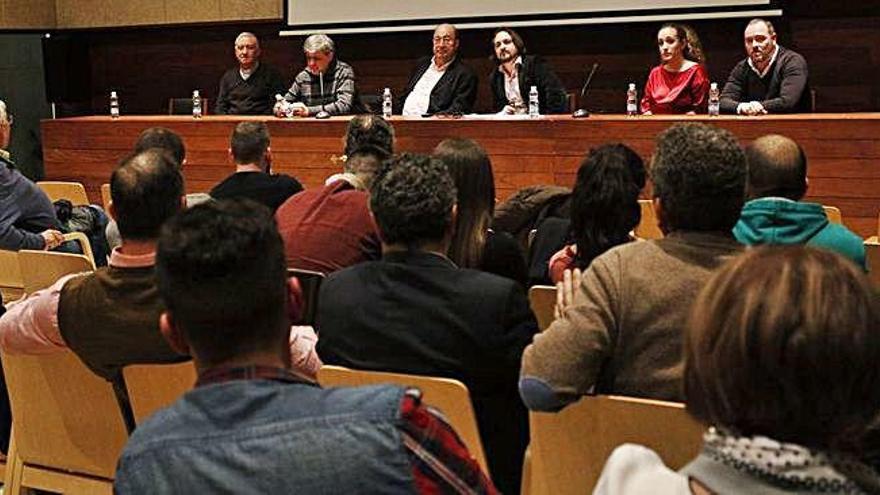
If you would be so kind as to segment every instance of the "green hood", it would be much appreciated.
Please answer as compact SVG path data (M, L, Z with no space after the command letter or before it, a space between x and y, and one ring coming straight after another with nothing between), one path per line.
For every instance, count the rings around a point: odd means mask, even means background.
M829 222L822 206L815 203L797 202L781 198L762 198L747 202L743 207L740 219L734 228L733 232L738 241L746 245L765 244L804 244L808 242L827 226Z

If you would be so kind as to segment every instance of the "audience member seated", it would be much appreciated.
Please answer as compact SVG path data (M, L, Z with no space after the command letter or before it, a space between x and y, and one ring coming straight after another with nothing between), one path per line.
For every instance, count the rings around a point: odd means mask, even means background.
M166 307L159 324L170 345L184 353L192 353L199 375L195 389L139 426L126 446L116 472L114 494L171 493L497 493L443 417L421 404L419 391L389 385L325 390L304 380L290 369L291 356L287 342L292 313L299 312L290 296L299 289L286 278L283 244L268 210L252 202L221 202L202 204L184 212L165 227L158 245L157 280Z
M807 158L801 147L791 139L778 135L769 135L759 138L746 148L748 167L747 201L743 208L741 216L733 231L736 238L745 245L768 244L806 244L835 251L853 261L867 271L865 248L862 239L842 225L829 222L822 205L802 201L808 187L807 172Z
M315 116L322 112L332 115L346 115L359 112L361 106L359 101L354 71L350 65L337 59L334 40L324 34L313 34L306 38L303 45L303 52L306 62L306 67L296 75L291 86L284 95L284 102L276 102L274 109L275 116L285 117L285 106L289 105L291 114L302 117Z
M726 266L712 278L698 298L684 336L684 383L689 413L708 426L701 453L677 473L668 469L658 455L645 447L628 444L616 449L609 459L594 493L601 495L641 493L674 494L880 493L880 475L863 461L872 446L869 437L880 408L880 369L875 365L880 359L880 306L869 282L854 265L834 253L805 247L771 247L752 250Z
M641 102L641 110L644 115L659 114L687 114L706 113L708 106L709 78L700 42L694 30L679 24L664 24L658 32L657 41L661 64L653 68L648 77Z
M517 242L510 234L489 229L493 217L495 198L494 178L490 160L484 149L477 143L471 140L455 138L442 141L434 150L434 156L444 162L452 176L457 193L457 205L455 226L448 257L461 268L471 268L481 270L515 280L525 287L527 275L524 256Z
M400 97L403 115L415 116L441 114L466 114L472 112L477 94L478 77L473 69L463 63L458 55L459 43L458 30L452 24L440 24L433 32L433 56L420 59Z
M675 124L658 136L651 169L655 209L665 238L623 244L595 258L581 277L580 269L566 273L561 285L557 319L524 351L519 389L527 406L533 410L554 411L590 392L605 393L681 401L681 337L690 304L716 268L741 249L731 233L742 208L746 177L745 156L736 139L730 132L705 124Z
M32 249L53 249L61 245L64 241L52 203L42 190L17 170L7 150L11 137L12 115L8 113L5 102L0 99L0 249L9 250Z
M556 253L549 261L549 277L553 284L563 281L563 271L577 268L585 270L595 258L613 247L633 240L631 232L639 224L641 213L637 198L646 181L646 173L642 159L630 148L621 144L610 144L590 151L579 168L572 196L571 227L570 238L573 242ZM539 226L537 237L542 234Z
M318 189L310 189L292 197L279 208L276 214L276 220L285 245L285 253L288 267L328 273L365 261L379 259L381 255L381 243L378 232L368 207L369 192L376 171L389 156L385 150L372 146L356 149L345 162L345 178L340 178Z
M284 174L271 174L272 158L269 132L265 123L249 121L237 124L231 136L229 154L236 167L236 172L211 189L210 196L215 199L246 198L262 204L274 211L291 196L303 190L302 186L296 179Z
M747 26L744 33L745 50L748 56L734 67L721 93L720 106L722 112L753 116L766 114L808 112L813 111L808 80L808 67L804 58L799 54L776 44L777 34L773 25L770 21L762 19L753 19Z
M165 151L171 155L180 171L186 163L186 150L182 138L172 130L161 127L150 127L141 132L134 146L134 153L138 154L153 148L157 148ZM106 228L106 238L110 249L118 247L121 243L120 233L115 221L111 219ZM211 199L207 193L191 193L186 195L186 206L190 207Z
M489 83L493 98L492 112L503 114L528 114L528 101L530 88L534 86L539 93L539 114L556 114L568 112L567 96L561 81L549 65L539 56L526 54L526 48L523 40L517 32L507 27L499 27L494 30L492 37L492 53L491 57L497 68L491 72Z
M381 116L370 114L361 114L352 118L349 122L344 140L343 156L339 159L344 163L356 149L372 146L383 149L390 155L394 153L395 132L393 126ZM350 181L357 187L353 174L347 174L343 169L343 173L335 174L325 180L325 184L329 184L340 178Z
M493 479L504 493L517 493L524 452L528 439L527 414L515 390L521 352L536 331L536 323L522 287L514 281L484 272L459 268L446 256L453 233L455 213L455 186L444 164L435 158L405 153L385 163L372 188L370 206L377 223L383 243L383 259L353 266L328 276L321 287L316 322L319 339L318 352L324 362L356 368L449 377L461 380L470 390Z
M27 299L9 304L7 313L0 319L0 350L11 353L47 353L70 347L93 372L104 378L118 383L121 368L127 364L181 361L186 358L173 350L164 342L158 329L158 320L162 307L156 286L154 271L155 244L161 224L182 208L183 200L183 179L174 160L161 150L151 149L125 159L111 177L112 201L109 212L117 222L123 243L112 251L109 265L89 274L70 275L63 277L50 287L31 294Z
M286 86L282 77L278 70L268 64L260 62L261 50L258 38L251 32L242 32L237 37L234 43L234 52L239 65L225 72L220 81L215 111L219 115L271 115L274 104L276 94L284 94Z

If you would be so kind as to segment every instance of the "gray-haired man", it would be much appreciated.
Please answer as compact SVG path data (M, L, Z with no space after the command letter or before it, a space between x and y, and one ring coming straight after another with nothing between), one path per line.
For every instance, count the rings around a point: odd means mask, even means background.
M355 113L358 106L354 72L350 65L336 59L335 54L335 45L331 38L323 34L312 34L303 43L303 50L306 61L306 67L295 78L292 85L283 98L290 103L293 115L306 117L323 111L331 115L343 115ZM279 101L275 106L274 111L277 116L284 116L284 107Z

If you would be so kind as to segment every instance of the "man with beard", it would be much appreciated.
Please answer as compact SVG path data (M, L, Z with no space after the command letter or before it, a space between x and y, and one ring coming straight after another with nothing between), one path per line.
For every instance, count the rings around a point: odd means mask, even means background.
M539 94L539 113L544 114L563 113L567 112L567 99L565 91L558 77L540 57L533 55L526 55L526 49L522 39L513 29L502 27L495 30L492 38L493 54L491 58L497 65L497 70L490 75L490 84L494 100L493 112L508 114L526 114L528 109L528 97L531 86L535 86Z
M810 112L812 108L808 83L808 69L806 61L800 54L776 44L777 35L771 22L763 19L754 19L747 25L744 35L745 47L748 57L734 67L722 91L720 103L722 112L744 115L761 115L771 113L795 113Z

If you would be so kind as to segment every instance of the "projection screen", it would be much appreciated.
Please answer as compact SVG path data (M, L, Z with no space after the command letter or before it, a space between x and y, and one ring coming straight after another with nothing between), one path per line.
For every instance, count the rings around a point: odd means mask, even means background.
M281 35L301 35L319 30L330 34L337 33L410 31L431 29L441 21L454 22L460 29L493 27L502 22L511 27L633 22L658 22L668 20L726 18L756 16L778 16L783 13L776 0L541 0L448 0L443 1L417 0L369 0L363 1L285 0L285 18L289 29L282 31Z

